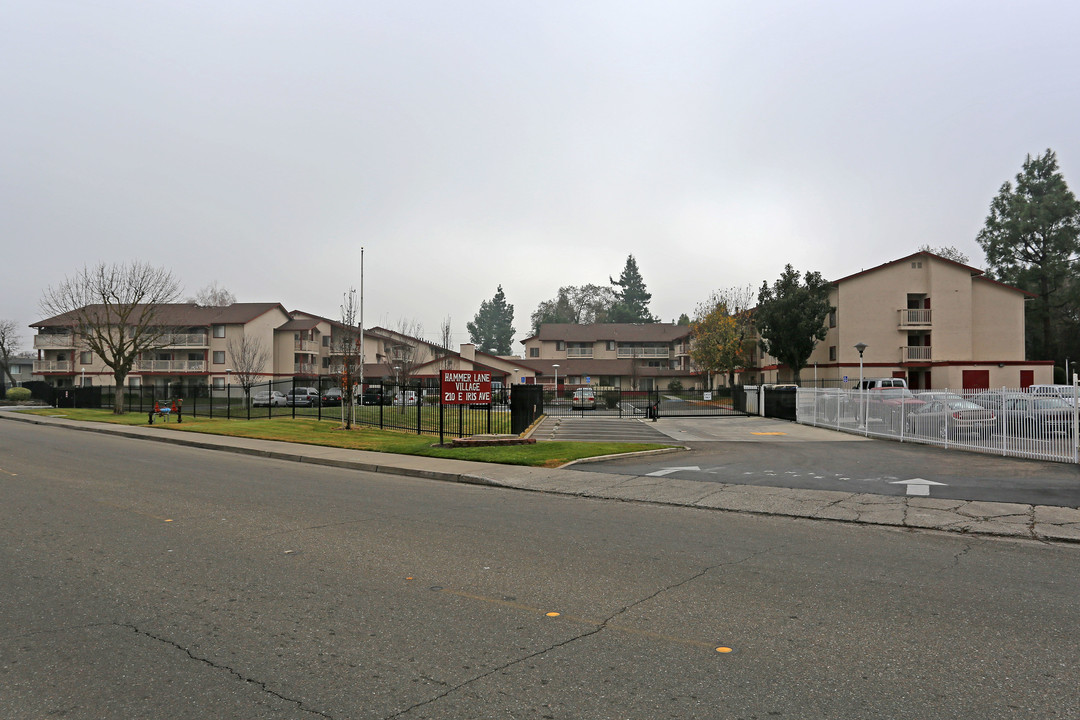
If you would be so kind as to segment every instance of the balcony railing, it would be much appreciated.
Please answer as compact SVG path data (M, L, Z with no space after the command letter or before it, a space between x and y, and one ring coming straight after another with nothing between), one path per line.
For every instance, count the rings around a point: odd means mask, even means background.
M294 374L303 375L316 375L318 372L318 366L314 363L294 363Z
M209 345L209 337L206 333L198 334L190 334L179 333L163 335L160 341L162 347L174 347L178 346L185 347L204 347Z
M670 354L669 348L665 347L618 347L617 354L617 358L637 358L646 359L669 358Z
M294 350L296 351L317 353L319 350L319 343L314 341L304 340L294 340Z
M69 361L49 361L35 360L33 364L33 373L58 372L73 372L73 363Z
M38 334L34 336L34 349L67 348L75 348L74 335L69 333L64 334Z
M593 347L567 347L566 352L568 358L593 358Z
M901 362L930 362L932 357L931 350L931 346L901 346Z
M141 360L137 363L136 370L143 372L206 372L206 362L202 360Z
M931 309L910 309L904 308L898 310L900 327L927 327L931 325Z

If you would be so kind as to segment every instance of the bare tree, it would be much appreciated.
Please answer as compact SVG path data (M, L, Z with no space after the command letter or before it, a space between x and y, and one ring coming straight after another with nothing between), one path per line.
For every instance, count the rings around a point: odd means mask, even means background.
M212 283L203 288L194 296L188 298L188 302L191 302L203 307L225 307L236 303L236 297L229 291L225 288L218 285L216 279Z
M257 382L263 371L270 356L261 338L245 334L239 337L229 337L226 346L231 362L232 375L243 388L246 400L249 396L251 389Z
M181 292L178 282L167 270L136 261L125 264L100 264L92 268L85 267L55 287L48 287L39 305L45 315L55 316L71 326L78 340L99 357L104 365L112 369L116 389L114 414L124 413L123 383L142 353L161 347L171 329L163 324L163 306L177 302Z
M391 350L391 362L395 369L395 380L402 385L408 385L416 369L422 362L422 354L420 350L420 337L423 331L422 324L415 320L400 318L393 332L398 336Z
M359 307L356 291L354 287L345 295L341 308L341 319L342 327L335 327L333 337L333 351L340 354L342 358L341 384L342 394L342 419L345 429L351 429L355 397L354 388L361 380L361 351L360 334L358 325Z
M10 371L10 358L16 353L16 346L19 341L16 322L12 320L0 320L0 365L3 375L0 375L0 381L5 375L9 380L11 385L14 386L16 382Z
M451 328L451 318L448 314L444 319L440 325L440 346L444 350L442 363L443 369L452 369L453 365L452 352L451 348L453 335Z

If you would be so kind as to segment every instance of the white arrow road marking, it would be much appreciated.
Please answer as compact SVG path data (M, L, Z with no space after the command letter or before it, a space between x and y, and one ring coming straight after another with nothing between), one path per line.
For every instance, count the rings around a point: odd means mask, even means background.
M660 477L673 473L683 471L692 471L699 472L702 470L697 466L690 466L686 467L670 467L655 471L647 474L647 476Z
M930 485L941 486L947 485L944 483L918 478L913 479L893 481L889 484L899 484L906 485L906 494L914 496L929 496Z

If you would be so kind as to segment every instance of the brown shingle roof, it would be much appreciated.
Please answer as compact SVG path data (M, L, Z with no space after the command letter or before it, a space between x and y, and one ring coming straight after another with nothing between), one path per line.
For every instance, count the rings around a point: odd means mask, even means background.
M542 341L563 340L569 342L593 342L611 340L622 342L671 342L689 336L691 332L690 326L667 323L599 323L591 324L543 323L537 334L525 339L521 342L536 338Z
M169 326L207 326L215 324L244 324L276 308L286 313L285 308L279 303L237 303L222 307L205 307L190 303L178 303L160 306L158 313L158 324ZM65 327L74 324L74 313L66 313L39 321L29 327Z

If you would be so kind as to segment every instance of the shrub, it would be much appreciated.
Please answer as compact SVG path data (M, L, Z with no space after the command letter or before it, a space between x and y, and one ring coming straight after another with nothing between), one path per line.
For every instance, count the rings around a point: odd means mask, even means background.
M680 380L676 379L673 379L668 383L667 390L673 393L678 393L683 390L683 386Z
M26 401L31 399L31 393L30 389L22 387L11 387L6 392L6 399L12 401Z
M621 394L617 391L608 391L603 394L603 398L607 408L612 409L616 408L621 398Z

